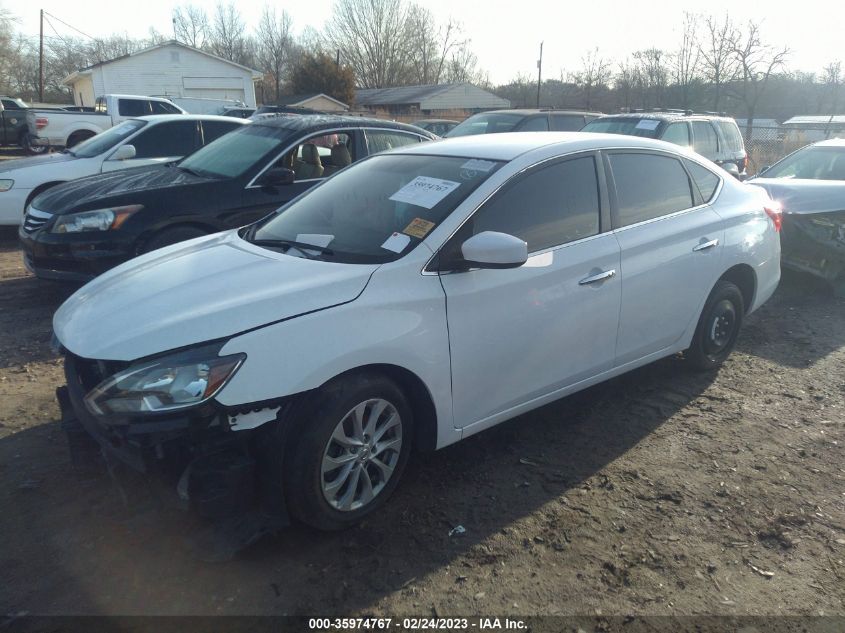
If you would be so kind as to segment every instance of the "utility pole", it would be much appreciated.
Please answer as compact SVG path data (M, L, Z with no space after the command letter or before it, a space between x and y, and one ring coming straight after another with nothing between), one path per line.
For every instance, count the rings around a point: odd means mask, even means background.
M541 42L540 47L540 54L539 58L537 62L538 73L537 96L537 108L541 107L540 106L541 81L542 65L542 60L543 42Z
M44 20L44 12L42 8L40 11L40 33L39 56L39 102L43 103L44 73L44 32L43 28Z

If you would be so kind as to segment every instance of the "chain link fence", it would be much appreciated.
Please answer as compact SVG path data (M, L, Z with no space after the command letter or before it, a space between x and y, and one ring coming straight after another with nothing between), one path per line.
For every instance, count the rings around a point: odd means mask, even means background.
M845 131L827 130L809 127L759 126L754 126L749 136L748 130L741 124L740 129L743 134L749 159L748 174L754 174L773 164L788 154L808 144L829 138L845 137Z

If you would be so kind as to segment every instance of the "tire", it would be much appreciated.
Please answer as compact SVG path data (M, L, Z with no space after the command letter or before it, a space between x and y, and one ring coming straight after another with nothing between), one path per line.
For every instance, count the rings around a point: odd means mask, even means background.
M95 134L91 132L76 132L69 137L66 144L66 148L70 148L88 139L93 137Z
M34 155L39 155L47 153L50 149L48 145L32 145L32 136L28 133L21 135L20 144L27 154Z
M700 371L711 371L719 368L735 348L745 312L744 298L736 284L720 279L712 290L702 311L691 345L685 352L685 358L691 368Z
M290 514L300 522L321 530L337 530L350 527L382 506L397 486L408 460L413 434L412 411L405 396L394 382L381 374L358 374L339 378L320 389L294 413L285 451L284 490ZM359 433L355 429L356 411L361 413ZM355 447L347 442L362 442Z
M170 229L166 229L155 235L143 245L138 254L147 253L161 248L209 234L200 228L186 226L184 227L175 227Z

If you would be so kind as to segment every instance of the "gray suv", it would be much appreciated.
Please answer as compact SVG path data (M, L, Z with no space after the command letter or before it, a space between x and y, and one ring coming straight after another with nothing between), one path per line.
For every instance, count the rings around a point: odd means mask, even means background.
M581 131L587 132L621 134L658 139L691 148L696 152L717 164L742 181L748 176L746 171L748 159L742 135L734 119L726 116L706 114L698 114L687 111L650 111L602 116L587 123Z

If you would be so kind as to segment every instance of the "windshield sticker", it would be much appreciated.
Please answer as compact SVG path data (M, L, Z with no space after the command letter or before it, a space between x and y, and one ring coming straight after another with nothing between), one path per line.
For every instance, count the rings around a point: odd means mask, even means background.
M428 234L435 225L435 223L419 218L414 218L408 226L403 231L405 234L422 239Z
M488 172L495 166L494 162L484 160L476 159L471 159L461 165L461 168L466 170L475 171Z
M304 244L309 244L321 248L325 248L334 239L334 235L318 234L298 234L295 241Z
M388 199L395 201L403 202L430 209L435 206L461 184L457 182L423 176L419 176L401 188Z
M647 119L642 119L635 125L636 129L655 130L659 126L660 122L659 120Z
M399 254L410 242L410 236L401 233L395 232L381 245L382 248Z

